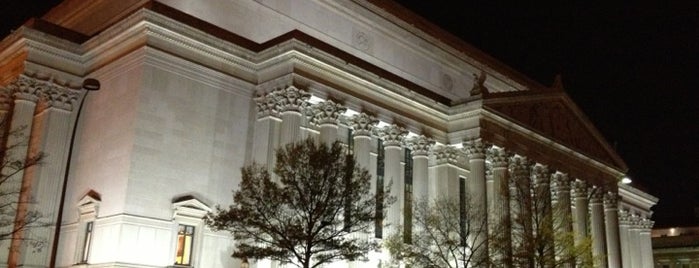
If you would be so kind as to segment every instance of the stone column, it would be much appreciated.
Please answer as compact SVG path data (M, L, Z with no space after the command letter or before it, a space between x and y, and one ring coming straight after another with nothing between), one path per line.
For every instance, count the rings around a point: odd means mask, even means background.
M641 255L640 263L643 264L639 267L646 268L653 268L654 263L652 247L651 240L651 230L655 222L646 218L644 218L640 221L639 236L639 244Z
M459 191L459 178L456 169L458 154L459 152L454 148L450 146L441 146L433 151L436 160L434 168L435 172L434 178L428 182L428 196L433 200L437 198L455 199L458 200L460 192Z
M604 195L605 224L606 228L607 256L609 268L618 268L622 267L621 264L619 236L618 211L618 197L616 193L612 192L609 192ZM632 260L632 265L634 264Z
M57 221L63 189L65 170L67 161L74 121L73 112L77 111L79 91L53 83L48 82L41 88L41 95L45 103L42 111L35 113L30 143L30 156L43 152L47 153L43 164L33 166L28 168L23 181L24 187L29 191L20 198L20 209L23 213L27 211L38 212L45 220L49 218L52 223ZM36 251L29 243L19 243L20 258L18 260L20 266L36 267L49 266L51 250ZM55 232L55 224L47 227L32 227L31 231L22 233L22 239L29 241L37 241L46 240L46 245L52 245Z
M634 267L632 265L631 248L632 246L630 238L630 229L632 221L630 212L625 209L620 209L619 214L619 232L621 252L622 267Z
M555 196L555 205L553 213L554 217L555 217L554 222L556 224L555 231L558 233L573 234L572 212L571 205L571 181L567 174L561 173L556 173L553 177L553 185ZM556 246L560 248L572 248L574 241L570 241L570 244L557 244ZM564 267L571 267L575 266L573 261Z
M605 237L605 227L603 203L603 199L604 193L601 188L592 188L590 196L591 218L592 249L593 256L598 263L597 263L596 267L607 267L607 261L603 258L606 254Z
M259 164L267 164L271 173L275 160L275 155L274 151L279 145L279 136L281 120L276 99L274 93L270 93L254 98L257 109L257 118L255 125L253 143L253 161Z
M630 223L627 236L630 243L629 247L630 259L630 267L635 268L640 268L642 265L641 244L640 238L641 224L642 218L636 214L631 215Z
M320 130L320 142L321 142L329 146L337 140L337 135L339 119L340 115L344 113L347 109L341 105L337 104L330 100L328 100L312 106L308 112L311 122L319 126Z
M22 75L17 79L7 86L9 92L13 95L14 105L10 116L9 123L8 134L5 141L5 162L25 161L29 154L29 146L31 131L34 119L34 115L41 91L42 83L33 78ZM21 207L15 207L15 204L20 203L20 196L30 194L22 189L25 170L21 168L17 169L11 165L4 165L2 172L4 174L15 174L7 178L0 186L0 190L4 193L0 198L0 206L14 208L18 211L16 213L19 218L23 218ZM9 240L0 241L0 247L7 250L0 250L0 262L7 263L9 257L11 258L8 252L18 252L17 243ZM11 233L15 226L16 219L6 219L10 221L7 225L1 228L3 233ZM12 265L17 265L17 256L15 253L9 264ZM17 241L21 241L21 234L15 234L11 237ZM26 206L24 209L26 213ZM13 247L8 251L7 249Z
M536 235L537 240L540 241L539 247L543 247L543 257L546 263L552 264L555 262L554 231L550 180L552 175L551 172L546 165L537 164L532 168L532 172L534 195L532 202L533 206L534 231Z
M308 104L307 102L310 98L310 94L293 86L291 86L272 92L274 98L277 102L277 110L280 112L282 121L281 124L280 145L284 146L289 143L298 142L301 138L301 125L302 115Z
M504 148L491 147L488 151L486 157L489 163L492 174L492 186L487 194L490 197L488 205L489 217L488 221L489 225L489 231L498 241L495 246L491 246L492 253L496 254L496 263L504 267L512 267L511 230L509 196L510 192L509 187L508 170L509 156Z
M387 210L386 219L389 225L384 233L384 237L388 237L395 232L396 226L403 225L403 217L402 212L404 208L404 180L401 174L401 145L405 137L408 133L405 129L396 125L391 125L379 130L380 136L383 141L385 153L385 165L384 186L390 186L390 195L396 197L396 202L390 205Z
M575 202L575 229L577 236L577 243L588 236L588 199L589 189L587 185L584 181L575 181L572 186L573 186L573 198Z
M374 117L361 112L349 119L349 125L353 130L354 151L353 153L358 165L363 168L368 170L371 165L370 161L371 145L372 140L371 136L378 122ZM373 197L376 195L377 185L377 179L373 177L370 184L370 193ZM368 239L374 236L375 230L372 229L368 234L362 233L356 234L356 237L362 239ZM358 268L363 267L367 264L360 261L349 262L349 268ZM321 140L323 135L321 131Z
M486 145L479 139L468 141L463 144L469 160L469 165L470 169L468 181L469 196L471 203L471 211L475 212L475 215L471 215L477 222L482 222L486 226L477 226L475 235L473 239L474 254L476 263L481 263L482 259L488 257L488 238L487 240L488 230L487 220L488 212L486 178L486 168L485 164L486 152Z
M407 143L411 150L413 162L413 191L414 199L419 202L427 202L431 198L429 195L430 190L428 180L428 155L435 142L434 140L423 135L410 139Z
M529 251L533 248L532 212L532 204L530 171L531 162L525 157L515 156L510 158L509 171L511 175L510 186L510 204L512 223L512 236L511 240L513 248L513 265L516 267L534 267L534 260Z

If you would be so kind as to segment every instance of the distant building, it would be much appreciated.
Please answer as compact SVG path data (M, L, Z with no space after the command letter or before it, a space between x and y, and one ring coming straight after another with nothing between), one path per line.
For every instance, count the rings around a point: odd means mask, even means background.
M592 254L600 258L599 267L653 267L650 238L651 208L658 199L621 182L628 168L563 89L559 79L552 87L537 83L389 1L366 1L120 0L66 0L42 18L19 29L0 42L0 109L12 130L25 126L32 131L29 146L11 153L18 156L47 151L47 161L21 178L34 202L23 206L40 212L61 228L37 229L15 237L48 242L40 252L19 241L0 245L0 263L17 267L113 267L238 267L240 261L229 257L235 243L228 234L209 231L200 219L215 206L233 203L231 192L240 183L240 167L253 162L272 163L274 148L310 136L326 141L343 140L380 186L391 181L399 201L389 208L386 220L393 226L403 223L402 207L415 197L455 196L468 191L476 204L489 208L488 220L492 222L508 218L508 199L494 190L513 181L534 181L546 190L564 207L565 229L593 239ZM385 252L372 254L368 263L336 263L332 267L376 267L387 259ZM87 93L79 87L87 77L100 80L101 90ZM252 267L273 267L277 264L262 259L251 263ZM388 228L375 232L378 239L394 230Z
M652 230L652 236L653 252L656 268L699 268L699 227L676 227L672 228L661 228Z

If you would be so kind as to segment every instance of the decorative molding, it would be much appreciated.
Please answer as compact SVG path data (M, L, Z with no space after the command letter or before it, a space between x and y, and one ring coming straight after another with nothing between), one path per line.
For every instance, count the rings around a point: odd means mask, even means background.
M445 164L449 164L456 165L459 155L460 151L457 149L451 146L441 146L441 148L437 148L433 150L433 154L435 155L437 165Z
M377 133L379 137L383 140L384 148L393 147L400 147L402 144L405 138L409 132L404 128L400 126L394 124L392 125L386 126L380 129L377 129L378 133Z
M435 143L435 141L431 138L427 137L423 135L418 136L406 141L407 147L411 149L412 157L423 156L427 156Z
M307 110L307 114L309 117L311 122L319 126L326 125L338 125L340 117L347 109L347 108L340 104L336 103L331 100L327 100L311 106Z
M371 137L372 133L373 133L375 128L379 122L374 116L369 115L365 113L359 113L349 119L350 126L353 130L353 135L356 137Z

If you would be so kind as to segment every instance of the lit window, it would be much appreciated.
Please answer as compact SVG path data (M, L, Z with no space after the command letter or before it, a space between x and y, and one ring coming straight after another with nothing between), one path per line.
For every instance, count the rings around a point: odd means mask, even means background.
M190 265L194 232L194 226L186 225L179 225L177 240L176 256L175 261L175 265Z
M87 263L90 251L90 246L92 237L93 229L93 222L91 221L92 222L87 222L85 232L85 236L83 246L83 251L81 261L81 263Z

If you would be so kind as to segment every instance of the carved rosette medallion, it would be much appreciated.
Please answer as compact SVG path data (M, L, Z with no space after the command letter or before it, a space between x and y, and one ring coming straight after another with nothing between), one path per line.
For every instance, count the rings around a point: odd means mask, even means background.
M370 115L363 113L361 113L354 116L349 120L350 126L353 130L353 135L357 137L363 136L370 137L376 126L380 122L376 118Z
M311 122L315 124L320 126L325 125L338 125L340 116L347 110L343 105L334 102L330 100L328 100L312 106L308 110L308 115L310 116Z
M421 135L411 139L406 142L407 146L411 149L412 157L421 156L427 156L430 150L435 143L436 142L432 139L423 135Z
M465 150L468 155L469 159L485 159L486 155L486 144L481 141L483 140L479 139L473 139L475 140L465 141L463 144Z
M459 151L455 148L450 146L441 146L443 147L433 150L433 154L434 154L436 158L436 162L438 165L445 164L451 164L456 165L457 163Z
M393 147L400 147L403 142L404 138L407 136L408 132L405 128L398 126L394 124L394 125L385 126L384 128L378 129L378 133L379 137L383 140L384 148Z
M508 164L509 157L510 157L508 152L503 148L492 147L487 150L486 154L486 158L491 164L493 169L494 168L507 168Z

